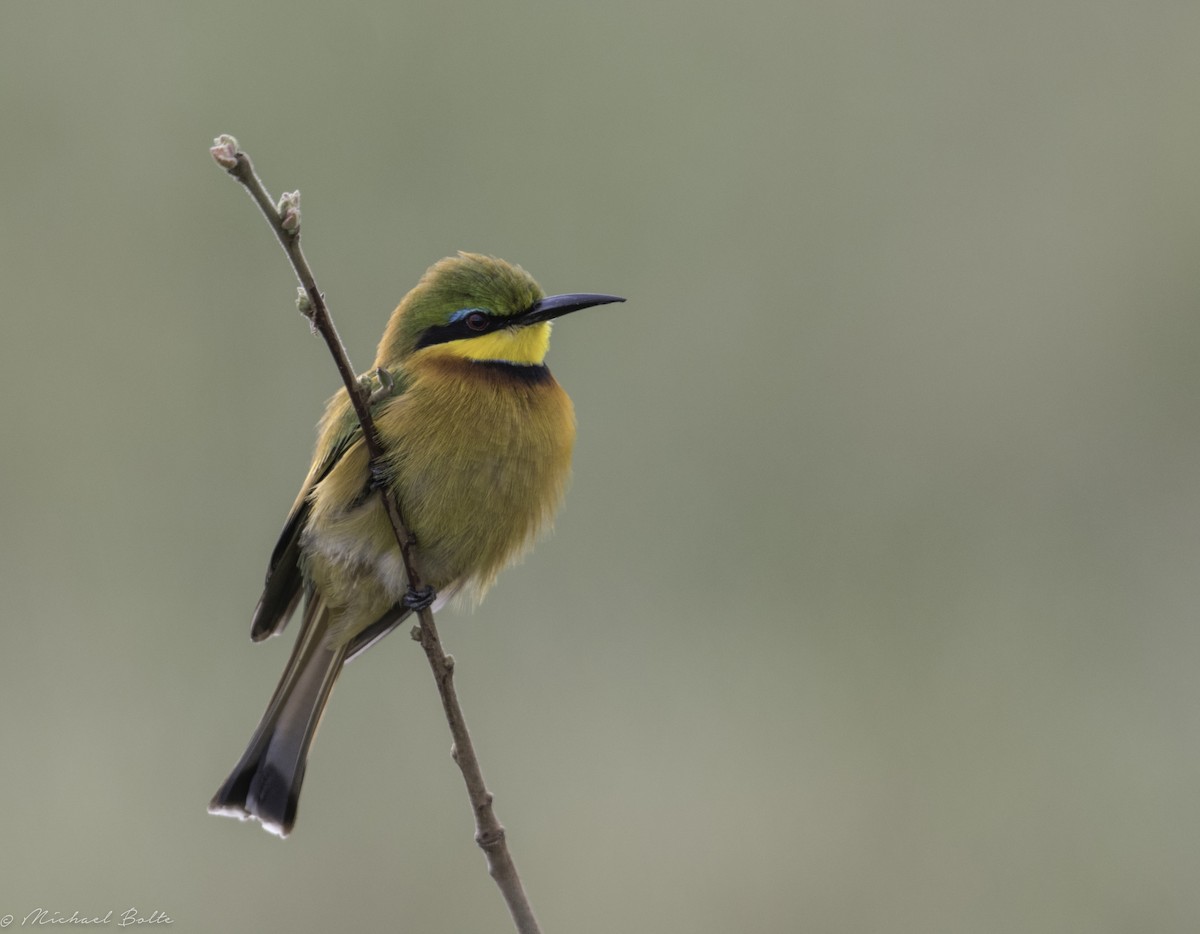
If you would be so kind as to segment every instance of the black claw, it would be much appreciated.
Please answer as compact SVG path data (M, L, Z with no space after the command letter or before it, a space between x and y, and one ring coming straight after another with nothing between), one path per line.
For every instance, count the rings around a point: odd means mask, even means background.
M409 588L402 600L403 605L414 612L418 612L431 606L437 597L437 591L431 586L425 586L420 589Z
M389 480L389 470L387 466L381 462L376 461L372 461L370 465L370 478L368 482L368 488L372 491L378 491L387 487Z

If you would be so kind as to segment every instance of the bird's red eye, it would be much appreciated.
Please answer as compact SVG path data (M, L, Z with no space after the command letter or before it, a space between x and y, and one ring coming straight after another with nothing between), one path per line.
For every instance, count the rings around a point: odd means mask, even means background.
M464 320L468 328L474 331L483 331L488 327L489 321L489 316L485 313L478 310L467 315Z

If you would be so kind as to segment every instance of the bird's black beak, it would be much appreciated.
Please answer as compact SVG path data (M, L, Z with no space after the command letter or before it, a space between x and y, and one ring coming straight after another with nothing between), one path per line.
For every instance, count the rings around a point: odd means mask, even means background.
M582 293L571 293L546 297L537 302L527 311L520 316L522 325L548 321L575 311L603 304L625 302L625 298L604 294Z

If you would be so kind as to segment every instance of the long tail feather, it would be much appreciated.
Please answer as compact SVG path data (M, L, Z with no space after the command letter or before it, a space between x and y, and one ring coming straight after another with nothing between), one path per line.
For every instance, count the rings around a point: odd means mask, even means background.
M209 813L261 821L264 829L285 838L294 824L309 749L346 654L346 644L328 644L328 613L319 597L311 596L306 607L302 629L281 680L244 755L209 804Z

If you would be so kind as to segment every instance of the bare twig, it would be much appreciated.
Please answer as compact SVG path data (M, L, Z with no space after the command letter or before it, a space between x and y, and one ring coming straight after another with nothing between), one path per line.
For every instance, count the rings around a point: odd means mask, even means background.
M284 194L277 205L271 201L248 156L231 135L221 135L214 142L211 152L215 160L246 188L263 213L285 251L301 286L298 306L325 341L342 378L363 431L364 442L373 468L382 462L383 451L370 410L370 395L356 376L300 245L299 191ZM413 638L420 643L432 669L454 744L453 757L462 772L475 817L477 842L487 858L489 874L495 880L510 910L519 934L540 934L540 930L506 844L505 830L493 812L491 793L487 790L453 684L454 658L444 653L430 608L418 610L419 627L414 627ZM414 540L403 522L400 506L394 492L381 485L380 494L404 562L410 587L415 591L423 590L423 582L413 554Z

